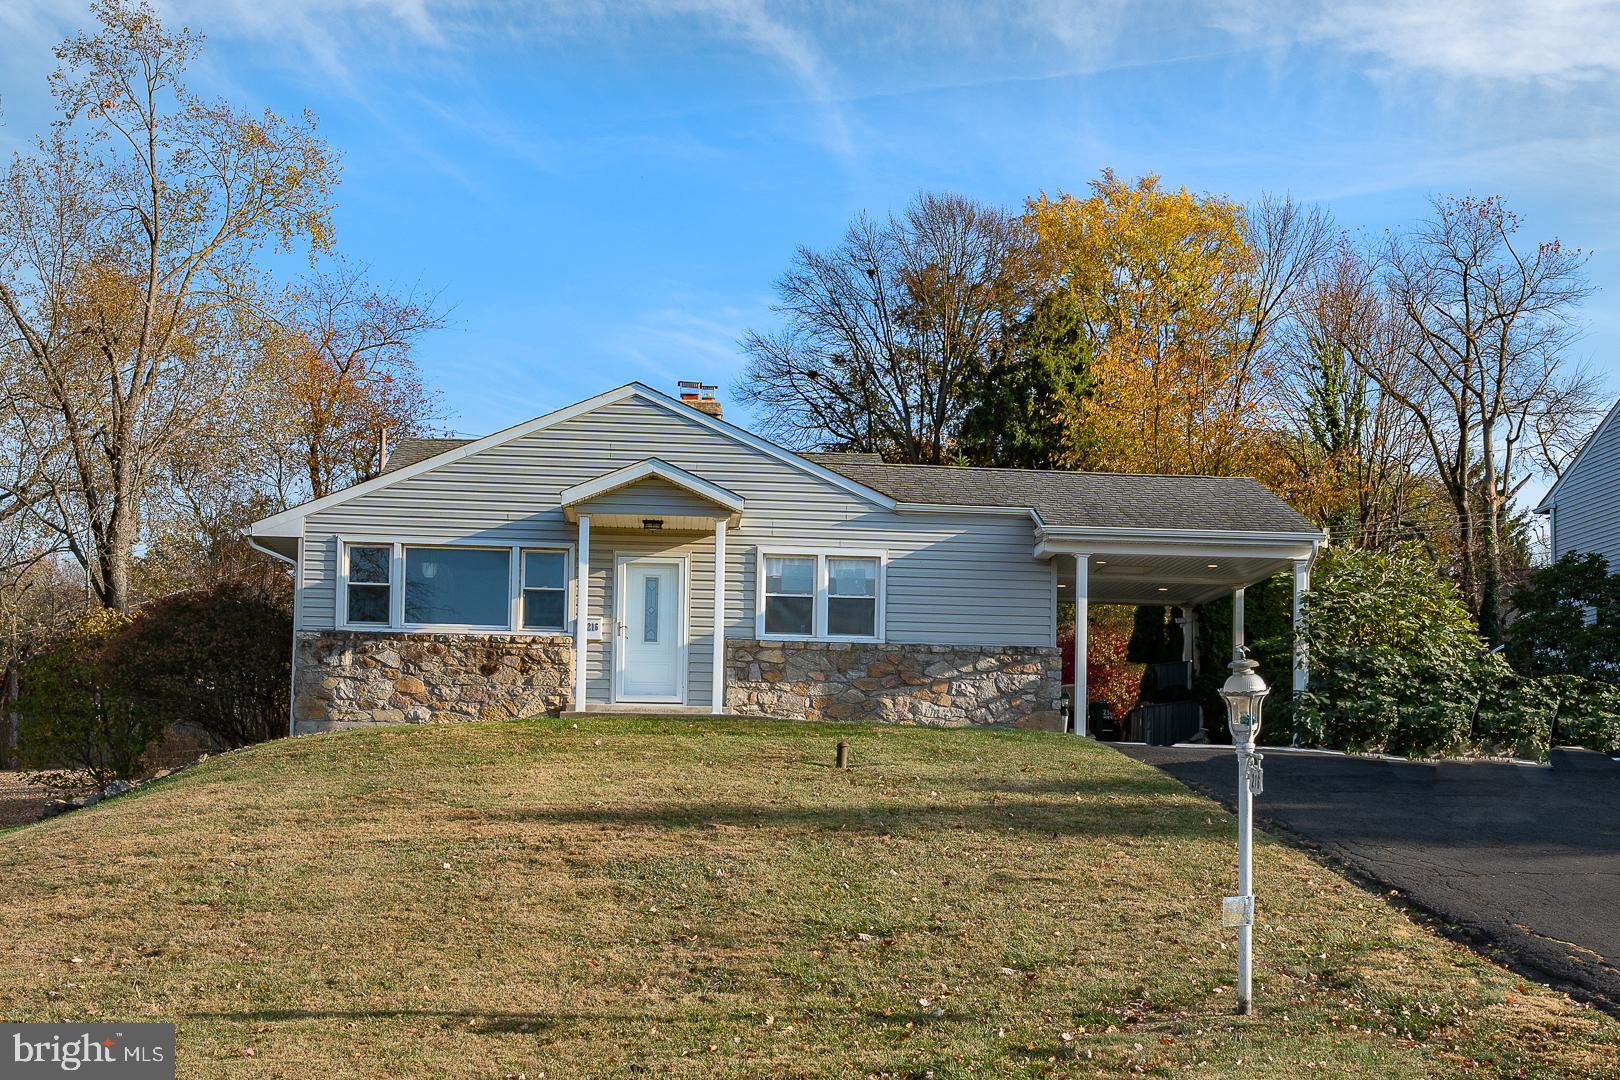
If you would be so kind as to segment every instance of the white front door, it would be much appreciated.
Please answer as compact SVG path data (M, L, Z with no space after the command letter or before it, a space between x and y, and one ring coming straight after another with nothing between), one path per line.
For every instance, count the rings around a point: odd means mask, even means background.
M685 696L685 631L682 563L676 558L639 558L618 563L616 608L617 612L614 658L614 698L619 702L682 702Z

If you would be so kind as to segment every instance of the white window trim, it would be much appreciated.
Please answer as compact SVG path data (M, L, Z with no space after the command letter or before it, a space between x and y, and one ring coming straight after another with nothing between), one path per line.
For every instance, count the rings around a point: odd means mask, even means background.
M491 543L486 541L454 539L450 540L378 539L356 536L339 536L334 624L337 629L392 634L437 634L557 636L573 633L575 618L568 619L562 628L527 629L522 627L521 558L524 551L562 552L565 557L565 615L576 611L575 545L564 543ZM508 623L500 626L442 623L405 623L404 618L404 553L406 548L446 549L463 547L508 552ZM348 616L348 575L350 547L383 547L392 549L390 589L390 620L388 624L350 622Z
M398 554L391 542L355 540L340 544L338 574L337 605L337 624L340 628L376 631L391 629L394 619L394 597L397 592ZM351 623L348 617L348 610L350 583L349 573L350 547L385 548L390 550L389 563L389 579L386 584L390 614L388 623L363 622ZM382 583L355 583L363 585L374 585Z
M843 642L872 643L886 641L886 605L888 550L880 549L763 545L757 547L754 584L755 612L755 637L761 640ZM839 557L872 559L877 562L875 633L871 636L832 635L827 632L827 606L828 592L827 559ZM767 633L765 627L766 578L765 561L767 557L798 557L815 559L815 576L812 631L809 635Z
M515 550L513 565L512 601L511 620L512 626L524 632L534 634L556 634L568 631L572 625L569 617L574 577L572 573L572 549L560 546L523 546ZM523 625L524 594L531 589L538 592L561 592L563 599L563 621L560 627L529 628ZM524 579L524 556L528 553L562 554L564 558L563 571L563 586L559 589L526 586Z

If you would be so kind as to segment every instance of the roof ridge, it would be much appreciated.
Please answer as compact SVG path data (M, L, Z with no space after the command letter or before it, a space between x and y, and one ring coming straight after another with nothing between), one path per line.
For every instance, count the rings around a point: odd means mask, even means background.
M940 465L922 463L848 462L854 466L913 469L990 472L1009 472L1027 475L1067 475L1135 477L1179 479L1247 480L1259 483L1258 478L1247 475L1236 475L1135 472L1112 470L1045 469L998 466Z

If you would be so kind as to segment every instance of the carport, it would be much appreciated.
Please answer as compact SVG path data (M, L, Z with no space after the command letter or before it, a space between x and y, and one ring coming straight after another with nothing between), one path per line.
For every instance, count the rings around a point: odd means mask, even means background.
M1091 603L1172 606L1183 611L1184 660L1192 661L1200 605L1229 593L1234 599L1234 641L1244 641L1244 589L1284 570L1293 571L1295 623L1313 562L1327 535L1262 484L1251 478L966 467L902 466L882 463L874 454L821 453L805 455L894 498L902 509L973 508L986 513L1027 513L1034 525L1033 557L1053 564L1055 586L1051 599L1054 626L1060 601L1075 602L1075 703L1086 703L1087 614ZM1297 652L1292 684L1296 692L1306 688L1309 664L1302 649ZM1086 735L1086 707L1077 706L1076 734Z

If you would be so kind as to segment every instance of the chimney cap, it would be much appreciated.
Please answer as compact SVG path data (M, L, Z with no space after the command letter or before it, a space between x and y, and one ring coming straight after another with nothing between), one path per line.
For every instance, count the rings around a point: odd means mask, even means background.
M695 380L678 380L677 385L681 390L681 397L698 397L709 399L714 397L714 391L718 389L718 385L708 384Z

